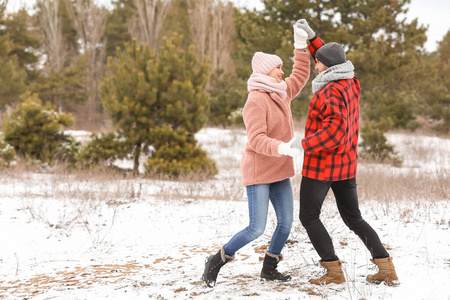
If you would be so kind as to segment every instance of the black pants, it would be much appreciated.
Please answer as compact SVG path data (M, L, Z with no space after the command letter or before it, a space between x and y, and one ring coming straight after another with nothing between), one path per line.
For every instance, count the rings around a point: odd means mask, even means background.
M305 228L310 239L314 247L323 261L334 261L339 259L335 253L331 238L319 218L322 205L331 186L331 188L335 196L338 209L343 220L346 225L359 236L370 252L373 258L385 258L390 256L382 244L377 234L374 230L362 217L359 209L356 182L356 178L340 181L321 181L303 177L300 190L300 221Z

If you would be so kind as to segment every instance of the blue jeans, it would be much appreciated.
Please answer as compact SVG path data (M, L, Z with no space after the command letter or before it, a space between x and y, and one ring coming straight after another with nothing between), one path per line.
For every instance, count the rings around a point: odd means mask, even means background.
M290 178L282 181L268 184L260 184L247 186L247 190L250 224L246 228L234 235L228 243L224 245L224 250L227 255L232 256L240 249L263 234L266 226L268 213L269 199L273 206L277 219L277 225L270 243L269 252L276 255L280 255L283 248L289 236L293 221L293 193Z

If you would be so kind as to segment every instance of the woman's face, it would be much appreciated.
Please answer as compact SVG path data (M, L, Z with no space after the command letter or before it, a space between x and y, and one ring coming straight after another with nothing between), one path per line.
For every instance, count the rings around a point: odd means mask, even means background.
M267 75L271 77L275 78L276 82L278 83L282 82L283 79L282 76L284 73L282 70L282 67L283 66L279 65L278 66L271 70Z

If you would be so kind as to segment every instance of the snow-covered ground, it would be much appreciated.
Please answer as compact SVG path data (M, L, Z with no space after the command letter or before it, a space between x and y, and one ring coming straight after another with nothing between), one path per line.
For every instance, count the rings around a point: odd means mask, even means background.
M331 234L346 274L347 284L316 286L307 283L310 278L321 274L322 270L317 264L318 258L297 217L289 240L283 252L285 259L279 266L279 270L293 275L293 280L287 283L261 282L259 276L264 254L275 226L274 211L270 210L269 222L264 235L239 251L235 261L223 267L215 288L211 289L204 286L201 280L206 255L214 253L236 232L248 225L248 211L244 189L241 185L239 163L246 139L244 130L205 128L196 137L216 162L221 172L213 179L203 182L188 181L178 182L152 180L141 178L134 179L82 174L39 174L12 170L4 171L0 177L0 299L71 299L344 299L450 299L450 201L447 188L439 199L434 198L396 200L394 205L375 199L365 199L360 206L366 220L374 227L393 258L401 284L397 287L366 284L365 275L375 272L369 254L358 237L346 227L338 215L332 197L325 202L321 218ZM420 174L424 176L442 176L448 188L450 184L450 140L446 139L397 134L389 134L389 141L394 144L405 160L402 168L361 164L361 169L380 168L387 173L398 172ZM298 215L298 188L300 174L293 178L295 194L295 215ZM298 174L301 160L296 161Z

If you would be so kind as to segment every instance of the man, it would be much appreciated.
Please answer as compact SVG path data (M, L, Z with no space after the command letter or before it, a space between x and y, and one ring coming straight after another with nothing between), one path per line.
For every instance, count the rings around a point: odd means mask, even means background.
M319 71L318 75L312 82L314 95L310 103L304 139L292 145L304 150L304 159L300 192L300 219L314 247L321 258L320 264L327 269L326 274L320 278L309 280L314 284L343 283L345 279L341 266L341 262L335 253L331 238L319 218L323 202L330 187L334 193L339 212L346 225L360 237L372 255L372 262L378 266L379 270L377 274L367 276L367 281L378 284L384 281L388 285L398 285L398 279L390 256L382 244L377 234L373 229L362 217L359 209L356 185L357 155L357 150L359 127L359 114L360 84L354 73L354 68L351 62L346 60L345 51L341 45L333 42L325 44L318 38L305 20L301 19L295 25L306 31L310 42L308 47L316 62L315 69Z

